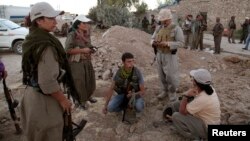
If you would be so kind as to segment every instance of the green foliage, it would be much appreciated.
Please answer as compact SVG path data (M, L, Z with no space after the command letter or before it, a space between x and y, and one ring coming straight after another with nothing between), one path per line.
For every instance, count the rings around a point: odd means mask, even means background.
M117 25L129 27L133 26L133 15L129 12L127 8L123 8L115 6L112 6L104 4L105 5L101 5L91 8L91 10L89 12L88 17L92 19L94 21L102 24L102 26L109 27L115 25Z
M148 5L144 2L140 3L142 4L136 4L135 7L137 10L136 9L136 14L140 15L146 13L146 12L148 9Z
M136 4L139 3L139 0L98 0L98 5L103 5L116 6L124 8L127 7L131 7L131 6Z
M97 7L92 7L89 11L88 16L87 17L96 22L98 21L97 18Z
M178 3L182 0L157 0L158 6L159 4L158 8L160 8L166 6L170 6L176 4L180 4Z

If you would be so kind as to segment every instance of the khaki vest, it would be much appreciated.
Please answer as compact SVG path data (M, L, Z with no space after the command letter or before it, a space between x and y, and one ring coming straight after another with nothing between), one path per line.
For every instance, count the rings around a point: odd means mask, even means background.
M158 42L167 41L175 41L175 30L174 30L176 26L177 25L171 25L167 27L161 27L159 31L156 36L156 40L154 41L160 41ZM159 46L158 48L157 46L157 51L161 52L162 53L171 53L171 52L169 47L165 47Z

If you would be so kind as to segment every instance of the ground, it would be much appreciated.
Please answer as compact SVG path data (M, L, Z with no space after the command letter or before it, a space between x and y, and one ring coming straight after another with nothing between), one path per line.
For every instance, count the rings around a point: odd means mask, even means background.
M96 104L88 104L88 110L83 110L78 108L74 108L73 113L73 121L77 123L83 118L89 121L84 129L77 135L77 141L134 141L138 140L143 141L150 141L154 140L161 141L179 141L187 140L173 130L171 123L167 123L161 122L162 118L162 111L168 100L167 98L160 101L156 99L156 95L160 92L160 83L156 70L157 64L155 63L151 66L154 57L153 50L149 45L150 35L136 29L131 29L115 26L104 33L99 31L94 32L92 38L93 44L99 48L97 52L93 56L93 62L97 78L97 88L94 94L98 101ZM189 76L189 71L193 69L202 68L208 69L212 75L213 85L219 97L221 104L221 109L222 113L221 118L223 124L247 124L250 120L250 99L249 95L250 85L249 79L250 75L250 61L249 57L227 53L223 53L219 55L215 55L209 52L201 51L194 51L183 49L178 50L180 77L180 86L178 89L178 96L187 90L191 83ZM146 91L145 102L145 110L138 122L132 125L125 124L121 122L121 114L115 114L109 113L106 115L102 114L102 110L104 103L103 96L110 83L109 75L120 65L120 56L125 51L129 51L136 55L136 66L141 69L145 78ZM21 83L22 74L20 73L21 69L21 56L7 51L1 51L0 53L3 60L9 73L7 84L11 89L14 97L20 101L25 87ZM15 129L12 120L11 120L3 94L0 94L0 133L4 135L3 141L20 141L21 135L14 135ZM60 38L63 43L66 38ZM21 114L17 108L17 115Z

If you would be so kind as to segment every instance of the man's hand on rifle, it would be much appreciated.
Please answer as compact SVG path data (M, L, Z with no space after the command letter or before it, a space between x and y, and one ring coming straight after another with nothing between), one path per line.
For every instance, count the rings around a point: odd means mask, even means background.
M157 47L160 42L158 41L153 41L152 47L155 47L153 48Z
M71 107L72 103L70 101L70 99L69 101L66 97L65 100L60 101L60 104L64 111L68 113L66 114L70 114L71 110Z
M163 47L170 47L168 42L167 41L163 41L163 42L158 43L158 46Z
M65 113L66 111L68 115L69 113L70 115L71 107L72 104L70 100L66 98L62 92L63 91L58 91L56 92L51 94L51 96L57 100Z
M126 94L127 98L128 98L132 97L132 93L133 95L132 91L129 91L127 95Z

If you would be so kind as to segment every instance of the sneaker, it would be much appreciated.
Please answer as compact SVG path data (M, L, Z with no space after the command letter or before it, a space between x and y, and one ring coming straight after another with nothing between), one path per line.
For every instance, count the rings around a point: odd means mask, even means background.
M246 48L241 48L244 50L249 50Z
M88 101L91 103L96 103L98 101L92 97L90 97Z
M84 110L87 110L87 104L86 103L82 103L82 105L81 103L79 107Z
M167 93L165 92L161 92L157 97L158 99L162 99L166 97L167 95Z

